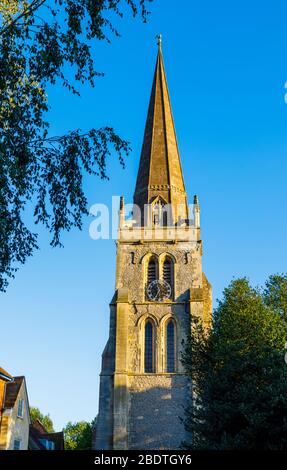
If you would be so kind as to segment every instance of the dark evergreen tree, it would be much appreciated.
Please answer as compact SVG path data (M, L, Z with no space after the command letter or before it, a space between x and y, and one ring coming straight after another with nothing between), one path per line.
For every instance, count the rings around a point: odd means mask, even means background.
M183 358L183 362L193 382L193 399L186 411L186 428L191 434L191 441L184 443L185 447L200 449L287 449L287 366L284 360L284 347L287 329L284 321L271 307L266 305L259 290L252 288L246 278L233 281L224 291L223 298L215 312L213 325L209 333L194 318L192 340L188 341Z
M287 274L281 274L283 275L275 274L277 275L272 275L267 279L263 295L265 303L270 306L276 311L277 311L282 318L287 322Z

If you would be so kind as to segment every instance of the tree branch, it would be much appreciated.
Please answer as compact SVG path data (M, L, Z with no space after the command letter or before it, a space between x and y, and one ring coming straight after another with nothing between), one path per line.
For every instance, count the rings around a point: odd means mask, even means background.
M46 0L33 0L31 4L20 14L16 17L15 17L13 21L12 21L8 24L4 25L2 29L0 31L0 35L2 35L6 33L12 26L16 24L19 20L23 18L24 16L29 15L35 11L41 6L45 3Z

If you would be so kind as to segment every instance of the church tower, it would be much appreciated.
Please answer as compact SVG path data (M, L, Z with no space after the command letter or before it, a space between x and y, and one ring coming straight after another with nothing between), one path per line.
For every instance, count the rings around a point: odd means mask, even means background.
M185 438L185 430L180 418L184 416L184 408L191 392L189 382L181 363L182 341L191 329L191 315L199 316L208 324L211 318L211 287L202 270L202 243L200 235L200 210L197 195L190 215L187 199L161 49L161 36L157 41L159 46L134 197L133 220L126 219L123 197L120 202L116 268L116 290L110 305L110 325L109 338L103 353L100 383L99 411L95 441L95 449L178 449Z

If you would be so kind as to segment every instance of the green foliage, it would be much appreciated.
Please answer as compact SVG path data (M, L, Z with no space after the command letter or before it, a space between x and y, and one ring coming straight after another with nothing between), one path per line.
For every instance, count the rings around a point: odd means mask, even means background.
M50 433L54 432L53 422L52 421L49 415L44 415L40 412L39 408L35 407L30 407L30 412L31 422L33 423L38 419L43 425L48 433Z
M246 279L236 279L224 291L223 298L215 312L213 325L209 335L202 325L194 320L192 338L187 343L183 358L183 362L193 382L194 399L186 411L186 427L193 437L192 442L187 442L184 446L203 449L287 449L287 366L284 361L284 348L287 331L286 325L270 301L267 306L260 291L251 287Z
M263 294L265 303L270 306L277 311L284 320L287 321L287 274L277 275L279 274L270 276L266 283L265 289Z
M128 142L117 135L113 128L107 126L82 132L79 128L59 137L50 136L47 115L49 108L47 89L50 85L61 84L73 93L78 94L77 83L88 83L94 87L96 77L104 75L96 71L92 54L92 47L96 41L110 41L110 35L119 35L112 22L113 17L123 17L121 8L128 4L134 17L139 13L145 22L147 17L146 3L151 0L34 0L13 1L0 0L0 230L0 291L7 287L9 278L13 277L20 263L24 263L37 247L37 235L28 228L23 219L23 212L28 202L34 206L34 220L36 224L41 223L52 233L51 246L61 245L60 236L63 230L69 230L73 227L81 228L83 218L87 213L87 202L83 188L83 175L87 173L107 179L106 162L112 153L117 155L122 166L130 150Z
M64 429L65 450L90 450L92 447L92 436L94 421L91 423L85 421L81 421L76 423L69 422Z

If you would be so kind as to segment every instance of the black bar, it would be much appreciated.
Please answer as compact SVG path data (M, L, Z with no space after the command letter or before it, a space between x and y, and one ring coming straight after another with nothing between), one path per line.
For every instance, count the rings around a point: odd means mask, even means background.
M243 470L248 466L253 465L257 468L262 464L264 468L268 467L273 468L285 468L287 461L287 452L265 451L260 452L236 451L209 451L205 452L197 451L178 451L173 451L67 451L0 451L0 467L4 469L12 465L22 466L29 465L29 468L53 465L78 465L80 469L87 467L103 467L111 465L116 468L125 468L151 466L167 465L174 468L175 466L188 467L195 469L216 468L233 470L235 468L239 468ZM3 467L6 463L7 467Z

